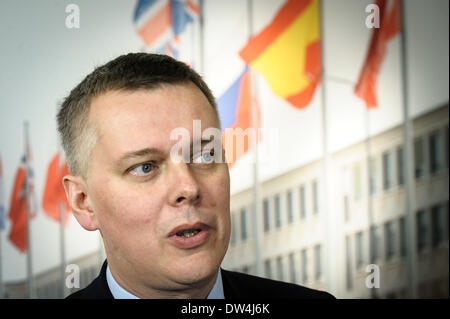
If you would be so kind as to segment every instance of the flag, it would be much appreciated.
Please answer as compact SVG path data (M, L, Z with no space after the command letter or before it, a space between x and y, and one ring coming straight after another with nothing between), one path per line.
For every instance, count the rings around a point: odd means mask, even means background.
M31 163L32 162L32 158L30 146L28 142L28 137L26 137L26 151L22 159L16 174L14 185L10 202L9 212L8 216L12 224L9 235L11 241L20 251L25 252L27 251L27 209L29 209L31 218L35 218L37 211L37 203L35 194L34 179L34 175Z
M5 228L5 201L4 197L3 178L3 171L2 160L0 156L0 230L4 230Z
M166 43L160 47L155 50L155 53L160 54L162 54L170 56L176 59L180 58L179 57L179 50L180 52L179 44L179 40L175 40L175 39L172 41L170 41Z
M23 156L21 163L17 171L10 203L9 215L12 225L9 236L9 238L14 245L22 252L26 252L27 248L27 197L29 197L30 214L33 218L36 214L32 202L32 193L34 193L34 187L32 183L32 171L27 169L27 163L26 156ZM28 184L28 191L27 188L27 182Z
M26 184L26 171L24 162L23 160L17 171L14 185L10 203L9 218L12 223L12 225L9 236L10 239L17 248L23 252L27 251L27 242L26 237L27 233L26 218L27 220L26 211L27 207Z
M47 174L42 203L42 207L45 213L51 218L60 223L60 204L63 203L65 211L65 224L66 226L69 219L70 209L62 182L62 178L66 175L70 174L66 162L62 160L62 158L59 153L56 153L48 165Z
M157 52L163 51L164 53L173 51L177 52L177 47L179 44L179 37L185 30L188 25L193 22L195 18L199 16L199 7L191 0L139 0L136 6L133 19L139 35L148 47L154 47Z
M401 28L400 23L400 0L376 0L375 4L379 7L380 19L380 27L373 29L370 45L367 53L366 58L357 83L354 90L355 94L359 97L364 100L368 109L377 107L376 85L377 79L386 51L388 41L392 39L395 35L399 33Z
M320 47L320 28L318 0L288 0L276 15L271 23L258 34L251 38L247 44L240 52L241 58L264 77L269 86L276 95L286 100L293 106L300 109L305 107L310 103L320 79L321 66Z
M194 21L199 15L199 8L193 1L189 0L171 0L172 8L172 25L174 37L177 38L184 32L188 24L195 22Z
M239 128L245 131L247 129L253 127L252 123L251 90L251 74L247 67L245 69L234 83L217 99L218 111L222 127L222 134L223 144L225 148L225 152L230 156L233 154L233 158L227 158L228 163L231 168L234 165L236 161L250 149L251 144L247 137L244 141L244 146L242 150L239 150L233 136L233 132L232 129ZM260 128L260 114L258 102L256 100L256 116L257 128ZM225 147L228 139L233 139L232 145L233 149L228 149ZM258 141L262 137L258 134ZM258 133L255 129L256 134Z

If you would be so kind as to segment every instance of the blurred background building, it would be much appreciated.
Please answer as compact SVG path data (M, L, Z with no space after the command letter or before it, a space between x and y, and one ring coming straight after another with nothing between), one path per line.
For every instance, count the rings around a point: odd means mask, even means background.
M331 205L335 216L333 226L336 249L332 254L332 285L336 294L342 298L371 298L371 289L367 289L366 282L369 273L366 269L367 264L377 264L380 270L380 286L375 295L380 298L407 298L406 223L405 195L402 156L403 148L401 127L396 127L372 137L371 167L369 171L365 143L359 143L332 154L333 161L332 174L336 177ZM319 159L262 183L263 209L262 213L264 229L262 241L265 277L304 285L315 289L326 290L327 286L324 276L324 248L326 244L323 232L325 222L323 210L319 203L320 161ZM418 298L448 298L449 267L448 214L448 104L414 119L414 160L416 205L415 215L417 240ZM254 233L250 219L252 208L252 193L250 188L232 196L232 234L229 249L223 267L251 274L255 274ZM368 223L369 196L373 210L373 223ZM370 236L374 240L369 243Z
M202 75L217 98L223 127L262 127L264 134L230 164L232 233L228 251L222 264L224 268L329 291L339 298L449 298L449 184L448 175L449 63L448 0L375 1L347 0L249 0L245 1L193 0L123 1L115 0L41 1L9 0L0 2L0 34L2 51L0 87L0 298L60 298L86 286L96 277L106 256L99 233L83 230L64 205L64 193L52 186L65 171L56 131L55 115L60 102L79 81L96 67L121 54L141 51L168 54L188 63ZM30 204L29 239L17 233L16 199L20 167L27 172L24 189ZM79 269L79 288L70 284L71 264ZM255 40L268 32L270 40L255 48ZM379 272L379 288L372 288L368 279ZM280 26L279 21L292 19L292 29ZM241 114L259 114L244 119ZM289 34L281 40L273 35ZM160 13L165 19L153 20Z

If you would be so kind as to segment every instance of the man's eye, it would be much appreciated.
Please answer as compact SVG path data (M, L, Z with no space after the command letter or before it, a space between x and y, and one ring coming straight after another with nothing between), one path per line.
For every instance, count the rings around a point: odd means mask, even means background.
M213 162L214 160L214 149L210 149L212 150L205 150L200 153L199 156L194 157L193 163L204 163L208 164Z
M154 168L154 165L150 163L145 163L140 165L139 165L132 169L131 172L132 174L137 176L146 175L150 173Z

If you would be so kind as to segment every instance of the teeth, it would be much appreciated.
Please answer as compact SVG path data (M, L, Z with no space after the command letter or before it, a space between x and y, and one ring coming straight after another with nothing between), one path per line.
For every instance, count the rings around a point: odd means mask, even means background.
M193 236L197 234L198 232L199 234L199 230L185 230L185 231L177 233L177 236L184 237L184 238L188 238Z

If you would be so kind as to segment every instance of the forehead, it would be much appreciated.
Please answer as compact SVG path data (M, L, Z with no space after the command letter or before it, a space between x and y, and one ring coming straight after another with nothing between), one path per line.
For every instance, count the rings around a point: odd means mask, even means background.
M192 133L193 127L193 120L201 120L202 130L209 127L220 127L212 106L202 92L192 82L180 84L169 84L155 89L131 91L111 91L97 97L92 101L89 119L96 129L98 137L98 144L106 144L111 149L115 147L115 151L125 151L125 149L137 149L147 147L163 148L169 144L171 131L176 128L185 128Z

